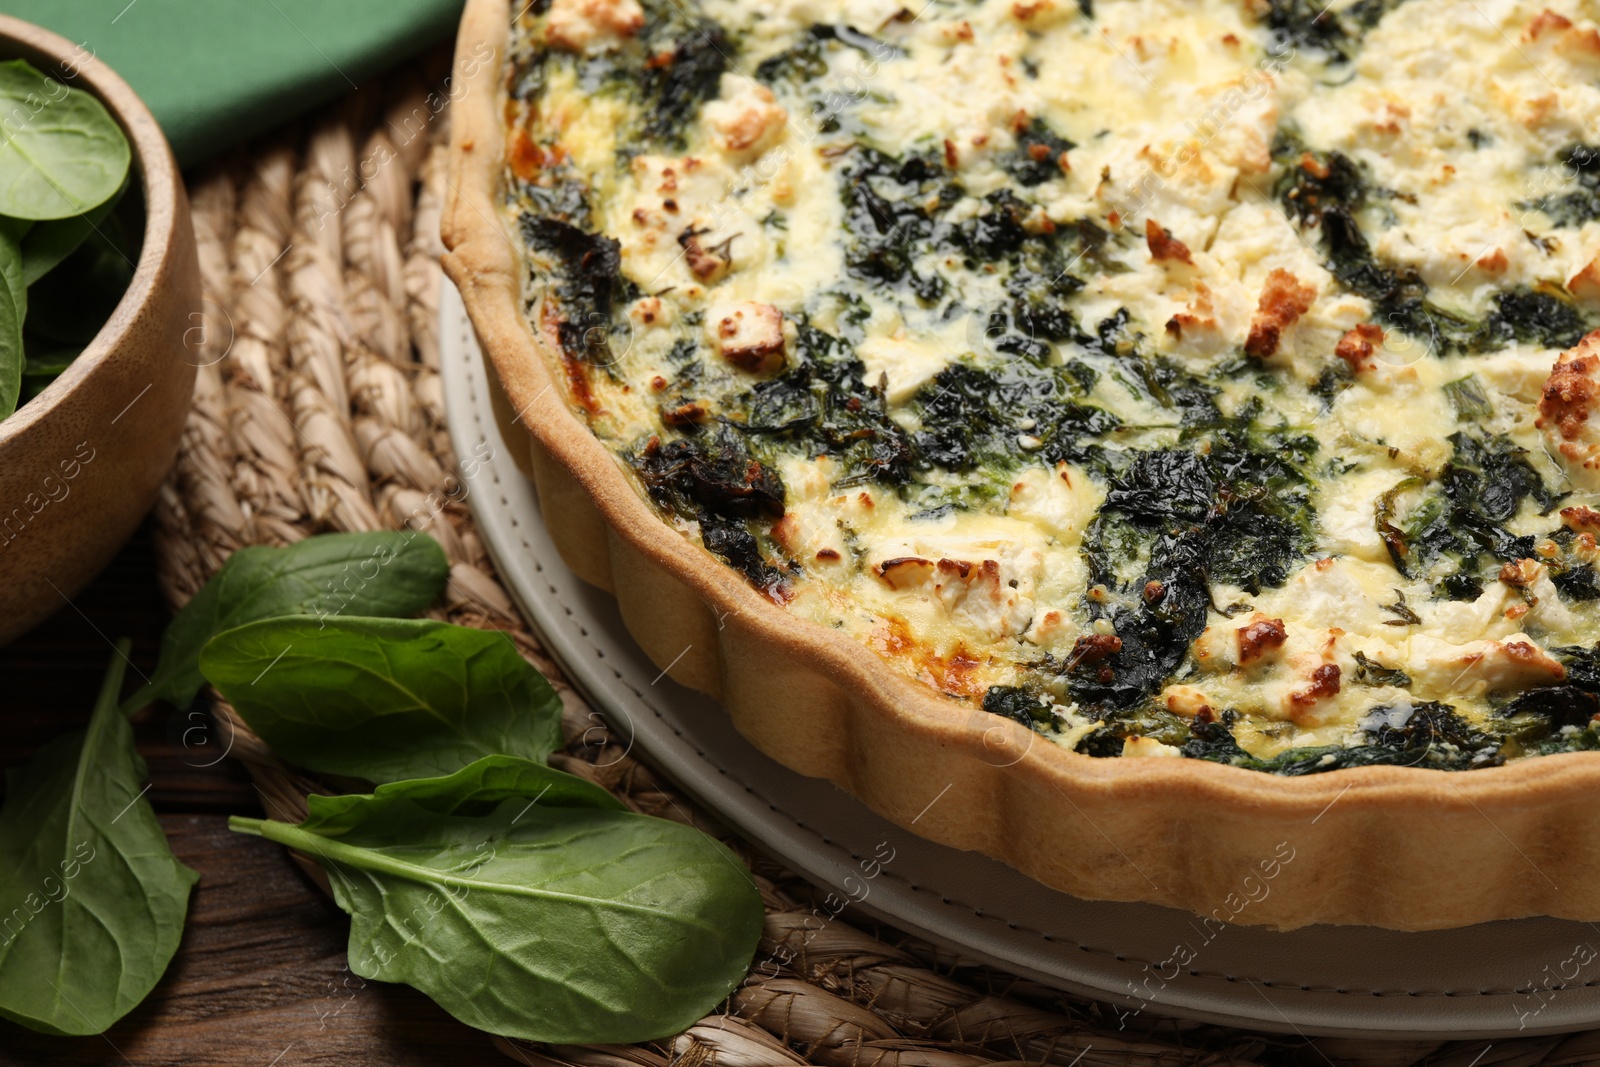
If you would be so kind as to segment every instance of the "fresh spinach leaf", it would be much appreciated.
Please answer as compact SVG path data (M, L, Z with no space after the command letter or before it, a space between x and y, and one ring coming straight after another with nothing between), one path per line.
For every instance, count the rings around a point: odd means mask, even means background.
M53 220L84 214L107 200L123 185L131 160L131 148L117 123L94 95L54 81L21 59L0 64L0 108L15 121L8 121L5 138L0 139L0 213L16 219Z
M448 578L448 560L433 538L407 530L316 535L286 548L253 546L238 550L175 617L164 634L158 666L150 682L125 701L124 710L130 713L158 699L185 708L206 682L199 669L200 651L215 634L257 620L290 614L408 616L423 610L439 596Z
M25 284L31 286L76 251L90 234L96 231L120 202L128 186L125 181L123 186L102 204L85 214L33 224L21 240L22 262Z
M135 202L103 219L55 270L50 271L33 284L30 291L30 311L25 324L29 337L66 345L88 345L113 313L133 278L143 235L142 203ZM53 226L59 223L42 223L38 226Z
M60 347L38 348L24 336L25 357L22 371L21 390L18 406L26 403L38 395L66 370L82 351L80 347Z
M82 348L44 348L36 349L25 345L25 358L23 372L25 378L36 377L51 380L66 370L82 352Z
M25 88L23 103L12 105L0 145L0 301L9 306L0 309L0 419L46 388L71 359L47 358L86 346L102 327L130 285L143 238L142 200L127 197L129 147L120 129L92 97L47 78L23 62L0 64L0 107L9 106ZM93 194L75 210L61 213L17 208L16 199L37 201L41 194L29 184L45 186L62 203ZM91 181L95 166L110 166L116 179L102 190ZM89 129L102 119L105 129Z
M8 774L6 803L0 811L0 868L6 875L0 898L0 1016L43 1032L67 1035L99 1034L137 1005L160 979L179 944L191 887L199 876L174 858L144 793L145 763L135 751L130 727L116 708L128 643L122 642L110 666L89 727L47 743L23 768Z
M290 616L257 622L217 635L201 654L201 671L275 753L307 769L386 782L451 773L487 755L508 754L542 762L561 742L559 698L506 634L424 620Z
M587 808L626 811L626 806L608 791L582 778L521 757L497 755L482 758L447 776L410 779L378 786L371 795L339 795L318 798L318 830L329 835L361 824L376 811L386 809L404 801L441 815L479 816L490 812L503 801L514 798L534 801L546 808Z
M371 797L309 798L309 818L300 825L235 817L232 828L279 842L317 860L327 871L337 903L351 914L350 969L361 977L413 985L469 1026L508 1037L561 1043L630 1042L666 1037L694 1023L735 988L748 969L762 926L762 900L745 866L718 841L680 824L617 810L551 807L537 797L544 786L534 777L520 794L503 799L500 788L483 789L469 767L444 791L435 783L400 782Z
M8 417L16 410L22 390L22 376L25 357L22 328L26 291L20 284L22 274L20 252L16 243L9 235L0 231L0 420Z
M25 322L27 307L27 287L30 283L26 276L22 244L26 234L31 227L28 223L10 219L0 219L0 271L13 298L18 322Z

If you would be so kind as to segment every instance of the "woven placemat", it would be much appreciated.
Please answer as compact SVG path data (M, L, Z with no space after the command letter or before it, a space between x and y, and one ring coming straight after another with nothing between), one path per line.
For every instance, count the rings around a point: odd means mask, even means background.
M835 918L817 890L734 837L594 728L595 719L520 617L498 579L461 498L444 417L438 358L439 216L444 189L449 59L441 53L383 84L365 86L313 125L283 132L192 178L190 193L205 293L197 389L177 465L155 508L162 587L173 609L183 605L236 548L253 544L284 545L314 533L416 526L436 536L453 564L446 605L432 614L455 623L502 631L550 678L565 702L568 748L551 762L608 788L635 810L696 825L726 841L750 863L767 901L765 933L748 980L723 1006L675 1039L634 1046L538 1046L499 1041L505 1054L528 1065L752 1067L808 1063L834 1067L961 1067L1023 1063L1086 1067L1331 1063L1356 1067L1522 1067L1600 1063L1600 1033L1494 1042L1370 1042L1266 1036L1141 1014L1136 1026L1120 1030L1115 1010L971 963L846 910ZM271 817L300 820L308 791L338 791L279 762L220 701L213 708L237 733L231 755L247 765Z

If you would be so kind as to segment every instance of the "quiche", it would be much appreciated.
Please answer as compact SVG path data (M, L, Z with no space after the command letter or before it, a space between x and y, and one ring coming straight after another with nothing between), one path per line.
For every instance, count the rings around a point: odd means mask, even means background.
M1600 82L1600 11L1560 0L855 0L472 0L459 56L496 59L459 88L446 257L502 385L507 439L525 440L552 533L581 574L617 591L629 627L673 676L722 696L741 731L789 766L834 778L919 833L986 851L1079 894L1194 905L1227 865L1273 854L1286 824L1312 855L1343 854L1341 884L1312 903L1276 901L1235 922L1365 921L1411 928L1522 914L1600 915L1593 878L1550 879L1550 864L1592 875L1588 846L1534 863L1553 791L1595 784L1600 724L1600 332ZM1372 901L1348 875L1431 885L1466 856L1519 868L1514 891L1453 888L1448 902ZM1436 839L1413 860L1348 857L1350 840L1393 830L1372 812L1402 801L1415 829ZM1174 849L1180 825L1199 817L1236 830L1215 858ZM962 811L922 821L940 775L968 788ZM1049 833L1010 840L1030 811L1058 813ZM1513 798L1493 820L1472 793Z

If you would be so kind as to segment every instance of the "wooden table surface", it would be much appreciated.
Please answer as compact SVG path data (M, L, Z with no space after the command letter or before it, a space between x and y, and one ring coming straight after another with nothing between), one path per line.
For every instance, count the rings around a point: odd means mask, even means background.
M52 1038L0 1020L0 1067L43 1064L210 1065L217 1067L275 1067L508 1063L484 1037L455 1022L422 995L404 987L365 982L346 970L347 918L271 842L228 832L227 814L263 814L250 780L236 762L222 758L204 713L175 711L162 705L135 724L139 747L150 765L150 795L178 858L200 873L183 942L166 976L142 1005L101 1037ZM116 637L132 637L134 668L148 674L168 615L156 584L154 551L143 530L96 582L33 632L0 651L1 767L14 766L50 738L86 722Z

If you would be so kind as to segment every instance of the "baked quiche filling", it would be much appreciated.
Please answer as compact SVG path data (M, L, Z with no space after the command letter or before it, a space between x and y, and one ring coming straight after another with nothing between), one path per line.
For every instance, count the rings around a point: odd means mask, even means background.
M667 521L796 615L842 631L925 685L1091 756L1185 756L1291 775L1375 763L1465 769L1551 752L1600 748L1600 412L1600 147L1600 27L1572 0L982 0L542 0L518 14L509 61L505 223L527 256L526 310L570 402Z

